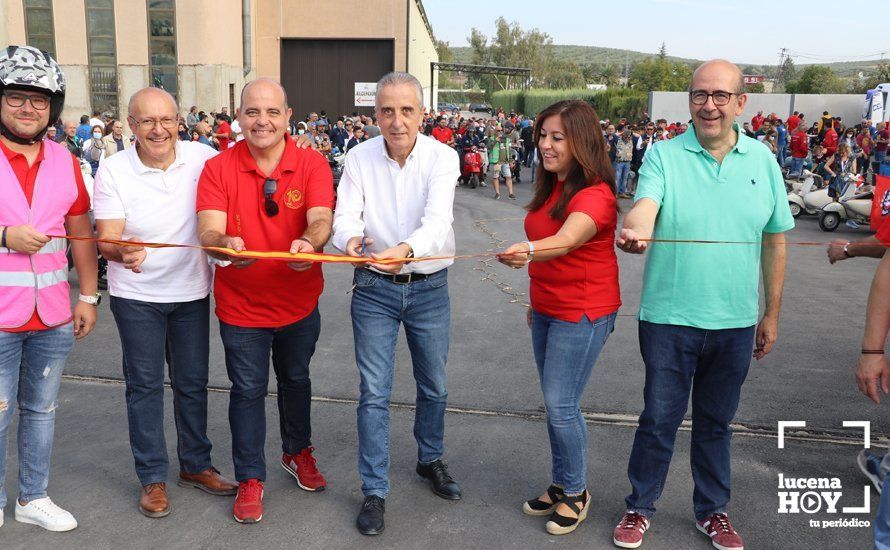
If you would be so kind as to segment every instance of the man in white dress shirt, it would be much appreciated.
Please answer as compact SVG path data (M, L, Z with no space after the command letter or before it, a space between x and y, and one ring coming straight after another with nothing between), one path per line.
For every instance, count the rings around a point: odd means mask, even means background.
M361 379L358 410L359 468L365 499L356 524L361 533L374 536L384 530L384 503L389 491L389 406L399 324L404 325L412 360L417 389L414 432L418 447L417 474L431 481L433 492L444 499L459 500L461 493L442 460L444 452L444 418L447 398L445 368L450 337L450 302L447 285L447 268L453 261L449 259L409 263L410 258L454 255L453 202L459 164L453 149L419 133L422 120L422 87L415 77L405 73L388 73L377 84L376 111L382 135L351 148L340 183L333 227L335 247L352 256L369 256L369 264L356 269L351 309L356 359ZM406 262L380 263L383 259L398 259Z

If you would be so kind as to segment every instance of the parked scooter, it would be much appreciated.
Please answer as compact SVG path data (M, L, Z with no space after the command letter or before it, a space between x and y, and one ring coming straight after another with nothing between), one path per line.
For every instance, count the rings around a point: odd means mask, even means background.
M838 202L831 202L824 206L819 216L819 226L823 231L832 232L840 225L841 221L847 221L849 225L855 228L863 224L870 224L870 216L872 207L873 191L873 186L862 186L863 180L861 175L848 175L844 177L847 181Z
M464 156L464 164L463 179L473 190L479 186L481 177L482 157L478 152L476 146L472 146L469 151Z
M795 219L804 213L811 215L818 215L822 207L831 202L827 188L821 188L822 178L805 169L803 172L803 179L799 181L791 180L786 180L786 189L790 187L787 197L791 214Z

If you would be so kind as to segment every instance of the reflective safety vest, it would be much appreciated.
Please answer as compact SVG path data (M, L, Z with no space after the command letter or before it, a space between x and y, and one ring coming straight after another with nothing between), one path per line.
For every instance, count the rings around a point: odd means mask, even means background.
M0 248L0 328L18 328L28 322L36 311L42 322L49 327L59 326L71 320L72 316L67 277L66 239L53 238L35 254L31 255L16 252L6 248ZM65 235L65 217L78 197L72 157L65 147L44 139L43 144L44 159L40 162L30 207L21 186L5 155L0 155L0 215L0 226L30 225L45 235Z

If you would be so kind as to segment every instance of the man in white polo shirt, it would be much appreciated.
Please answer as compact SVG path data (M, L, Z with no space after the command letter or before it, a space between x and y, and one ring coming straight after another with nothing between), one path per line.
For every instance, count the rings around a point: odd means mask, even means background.
M180 486L193 486L213 495L235 495L237 485L221 476L211 463L211 444L206 434L209 342L209 297L212 273L204 252L186 248L147 249L139 246L120 246L102 243L99 249L109 261L108 278L111 307L121 338L130 440L138 478L142 486L138 509L147 517L164 517L171 511L166 489L168 461L164 430L164 366L166 361L173 390ZM200 143L177 141L177 106L171 94L157 88L146 88L133 95L128 106L128 123L136 138L136 145L103 161L95 177L94 210L100 238L199 245L194 209L198 178L206 161L217 153Z

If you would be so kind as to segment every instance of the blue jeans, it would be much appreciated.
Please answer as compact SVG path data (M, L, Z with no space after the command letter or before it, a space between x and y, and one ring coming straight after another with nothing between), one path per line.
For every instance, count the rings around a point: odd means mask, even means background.
M802 158L792 157L791 160L791 167L789 173L796 174L800 174L803 168L806 159Z
M154 303L111 296L110 307L119 331L123 356L122 365L126 388L126 401L130 443L138 479L143 486L153 483L166 482L169 465L164 429L164 393L165 361L173 392L174 417L177 433L177 453L181 471L192 474L201 472L211 467L211 444L207 436L209 337L209 297L194 301L179 303Z
M626 188L626 184L630 169L630 162L614 162L613 166L615 173L615 179L618 194L624 194L627 192Z
M645 364L644 409L639 419L628 467L632 491L626 500L627 509L649 517L655 513L655 503L663 491L673 451L676 433L686 411L691 390L692 402L691 466L694 485L693 499L695 518L700 520L714 513L725 512L730 499L731 470L730 466L731 422L737 410L741 388L747 374L753 351L755 327L719 330L707 330L685 326L658 324L639 321L639 336L641 352Z
M404 325L416 383L416 405L414 434L418 447L418 461L429 464L444 455L445 410L447 398L445 369L450 339L450 301L447 284L447 269L443 269L426 279L405 284L396 284L367 269L355 269L351 308L356 360L361 380L357 420L359 443L359 470L364 495L386 498L390 488L388 477L389 455L389 410L397 339L400 324Z
M550 442L552 465L552 484L563 487L567 495L579 495L586 489L587 451L587 426L580 409L580 399L598 356L608 337L614 329L615 312L591 321L585 316L577 323L557 319L533 310L531 331L533 348L547 414L547 425Z
M873 522L873 533L875 546L876 550L890 550L890 490L885 486L880 498L880 502L876 516Z
M0 510L7 504L7 496L4 484L6 472L8 445L8 430L17 403L19 411L18 438L19 481L18 496L20 501L27 502L46 497L54 432L55 411L58 404L56 400L66 359L74 343L73 323L69 323L49 330L14 333L0 331Z
M311 445L311 385L309 367L320 332L320 316L317 306L311 314L293 324L278 328L262 328L240 327L220 322L220 332L225 350L225 359L228 376L232 384L229 406L229 421L232 434L232 451L236 480L241 482L251 479L265 480L266 474L264 448L266 432L265 401L268 392L270 352L277 381L279 424L283 453L296 454Z

